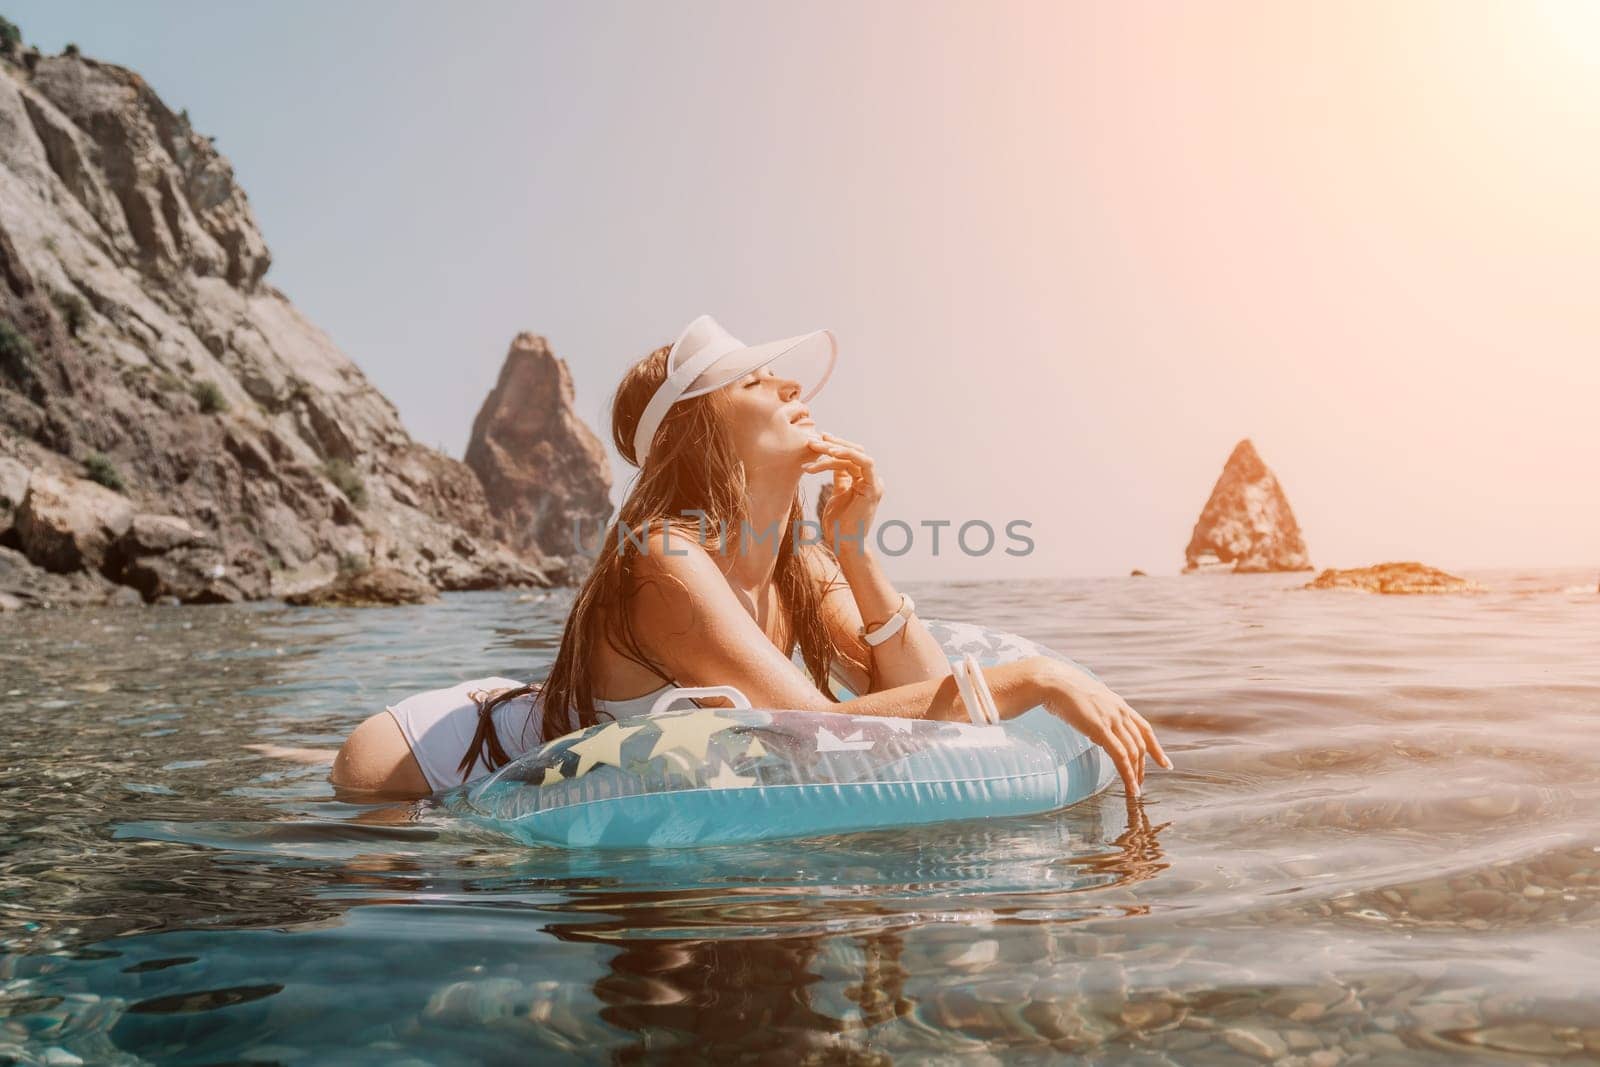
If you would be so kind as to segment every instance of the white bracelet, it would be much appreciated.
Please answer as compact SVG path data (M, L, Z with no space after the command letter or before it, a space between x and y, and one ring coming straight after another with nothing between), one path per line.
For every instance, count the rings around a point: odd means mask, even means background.
M988 683L979 663L973 655L968 652L963 660L981 711L989 725L1000 725L1001 718Z
M881 644L900 630L914 611L914 602L909 595L902 593L900 604L893 615L870 633L864 625L858 628L858 636L870 646L876 646Z
M952 672L960 697L973 725L980 726L987 725L987 716L982 704L975 691L964 660L954 663Z

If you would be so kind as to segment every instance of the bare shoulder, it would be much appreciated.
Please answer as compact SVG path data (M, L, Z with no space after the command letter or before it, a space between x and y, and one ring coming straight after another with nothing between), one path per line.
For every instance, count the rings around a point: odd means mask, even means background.
M627 550L630 556L628 569L633 579L630 592L634 593L663 584L695 584L715 580L724 587L727 581L712 554L696 539L692 529L687 532L675 526L670 532L664 527L652 528L645 539L643 549L631 546Z
M648 647L652 636L667 640L707 624L707 616L723 597L732 597L726 578L709 551L696 540L691 529L687 536L678 528L669 535L664 528L651 528L642 549L630 546L627 570L630 576L624 594L628 615ZM654 647L650 651L659 656L663 650Z

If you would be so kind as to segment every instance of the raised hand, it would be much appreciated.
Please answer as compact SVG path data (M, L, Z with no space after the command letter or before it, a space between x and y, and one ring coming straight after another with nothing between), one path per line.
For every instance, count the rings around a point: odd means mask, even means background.
M824 431L809 446L818 454L803 466L804 471L813 472L832 469L834 473L832 492L822 511L823 540L837 558L844 538L835 536L838 532L851 539L847 543L860 547L865 545L877 507L883 496L884 487L876 472L873 460L862 446ZM861 540L854 540L859 532Z

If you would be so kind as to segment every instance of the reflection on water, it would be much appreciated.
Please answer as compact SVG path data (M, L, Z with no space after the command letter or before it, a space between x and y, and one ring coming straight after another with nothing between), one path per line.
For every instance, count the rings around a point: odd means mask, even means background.
M989 1054L1029 1063L1073 1053L1093 1062L1535 1062L1600 1059L1600 826L1595 819L1600 605L1586 574L1482 574L1489 595L1408 600L1299 592L1292 576L952 584L911 590L930 616L973 619L1028 634L1089 664L1154 721L1179 769L1151 772L1142 804L1111 794L1050 816L721 849L612 853L525 849L460 825L431 805L360 808L334 799L323 770L247 745L333 747L363 715L413 691L487 673L536 677L553 656L569 595L460 594L428 606L341 613L270 606L120 610L0 617L0 713L6 814L0 840L0 1057L54 1063L719 1061L889 1063Z

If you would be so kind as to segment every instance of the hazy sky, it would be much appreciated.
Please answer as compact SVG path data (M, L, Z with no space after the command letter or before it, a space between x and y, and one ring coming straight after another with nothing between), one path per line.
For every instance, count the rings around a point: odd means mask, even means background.
M1032 555L967 557L923 531L891 576L1009 577L1173 571L1224 458L1247 435L1281 478L1319 567L1415 558L1446 567L1600 562L1600 3L770 3L44 3L0 5L46 51L66 44L137 70L231 159L275 256L269 276L394 399L413 435L458 456L515 331L542 332L573 369L580 413L609 444L608 400L623 369L704 311L750 342L829 326L841 337L841 362L813 409L821 425L870 449L889 490L879 519L1031 521ZM612 455L618 500L634 471Z

